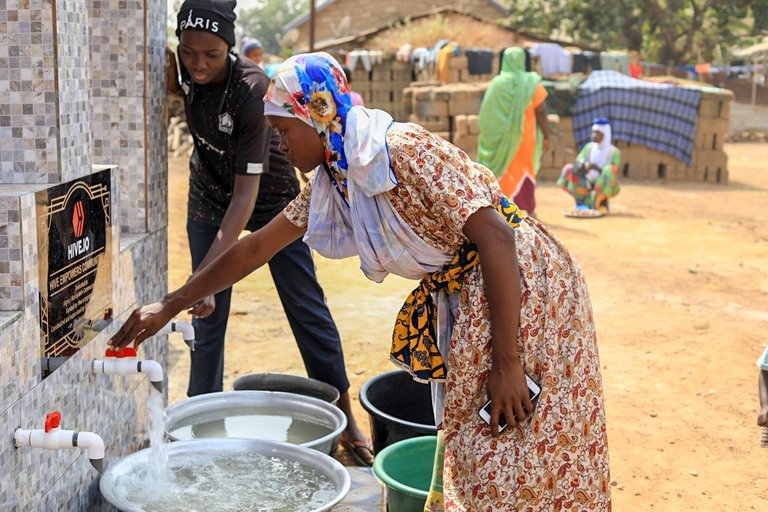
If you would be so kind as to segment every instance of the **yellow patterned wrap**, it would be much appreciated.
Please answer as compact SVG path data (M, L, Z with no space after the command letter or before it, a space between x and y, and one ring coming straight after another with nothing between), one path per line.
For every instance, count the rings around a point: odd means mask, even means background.
M450 294L460 292L462 275L479 264L480 260L477 248L474 243L466 243L459 250L452 260L441 269L425 276L407 298L397 316L394 328L390 358L394 364L408 371L417 382L435 382L446 381L446 365L437 345L437 316L436 307L431 295L436 291L446 289ZM504 196L496 208L512 227L517 227L524 217L520 209Z

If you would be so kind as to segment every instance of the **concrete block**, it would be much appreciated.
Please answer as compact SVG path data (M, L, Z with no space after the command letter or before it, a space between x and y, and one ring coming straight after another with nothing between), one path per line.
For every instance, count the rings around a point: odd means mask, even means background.
M468 130L470 134L479 134L479 115L467 115Z
M374 66L371 72L371 81L391 81L391 67L390 63L384 63Z
M467 119L467 115L459 115L454 117L453 122L453 129L454 137L462 137L469 134L469 128Z
M454 70L466 70L468 67L468 58L465 56L459 56L457 57L452 57L449 62L449 69Z
M449 104L449 114L453 116L464 114L478 114L479 112L483 96L479 91L457 91L452 94Z
M448 102L442 101L436 101L418 101L415 105L414 111L420 118L437 117L448 117L449 113Z
M446 132L450 130L450 125L448 117L438 118L425 118L412 114L407 118L408 122L412 122L420 125L429 131L434 132Z

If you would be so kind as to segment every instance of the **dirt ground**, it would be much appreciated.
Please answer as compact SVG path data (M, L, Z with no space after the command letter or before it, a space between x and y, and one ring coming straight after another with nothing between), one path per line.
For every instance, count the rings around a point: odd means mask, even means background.
M768 144L733 144L727 147L731 180L728 186L624 180L621 193L612 203L613 215L600 219L569 219L560 213L572 203L553 183L541 183L537 192L539 217L568 245L585 269L595 310L607 407L614 510L714 511L764 510L768 496L768 451L759 447L756 359L768 341L768 169ZM358 388L369 378L393 368L387 357L394 315L415 283L391 276L381 286L365 280L355 259L336 261L316 257L318 273L343 341L357 414L367 430L368 418L357 401ZM251 372L276 371L303 374L303 367L268 271L262 268L236 286L227 342L225 390L237 376ZM170 160L170 220L169 241L170 287L174 288L186 281L190 267L185 230L187 174L186 160ZM182 342L173 340L170 367L170 403L184 399L188 375L188 360Z

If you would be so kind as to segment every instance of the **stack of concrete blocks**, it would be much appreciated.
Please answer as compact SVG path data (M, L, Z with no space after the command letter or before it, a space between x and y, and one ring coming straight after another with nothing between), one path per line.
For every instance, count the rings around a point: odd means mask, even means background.
M436 85L431 82L413 84L403 92L405 106L405 110L408 114L408 121L418 124L456 145L465 151L472 157L476 154L477 146L478 127L477 116L487 84L454 84Z
M656 180L664 180L670 182L701 182L721 184L727 184L729 176L727 166L728 160L723 145L730 131L730 113L733 97L731 93L722 93L702 92L701 102L699 108L691 164L680 160L667 153L658 151L639 144L621 141L614 143L621 151L621 164L620 175L625 178Z
M407 117L404 111L403 90L409 86L412 81L412 67L410 63L400 62L390 58L380 63L374 64L369 72L361 66L357 67L352 74L351 90L361 94L367 107L380 109L390 113L398 121L404 121Z
M492 69L490 74L478 74L474 75L469 73L469 67L468 58L462 53L458 56L454 56L450 58L448 77L446 83L481 83L488 82L499 72L499 54L495 51L492 63ZM428 66L421 70L414 68L414 75L418 81L427 81L435 79L435 70L433 66Z
M548 115L550 134L549 150L542 153L539 172L536 178L542 181L551 181L555 180L560 176L562 169L566 164L575 162L578 153L574 139L573 130L572 118L568 117L561 117L555 114Z
M623 178L716 183L724 184L728 183L727 156L723 149L723 144L729 132L731 106L733 99L732 94L703 92L698 115L692 161L690 165L670 155L639 144L620 141L614 143L621 151L621 163L620 174ZM477 115L488 83L466 84L443 84L432 82L415 82L403 91L404 111L408 121L416 123L439 136L455 144L474 158L477 150L478 128ZM542 154L538 178L543 181L554 180L558 178L564 166L575 161L580 148L574 139L572 118L550 114L549 118L550 132L550 148Z

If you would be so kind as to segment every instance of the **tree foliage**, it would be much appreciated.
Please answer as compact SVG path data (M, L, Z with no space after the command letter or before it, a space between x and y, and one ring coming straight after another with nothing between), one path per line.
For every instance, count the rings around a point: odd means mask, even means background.
M237 21L238 31L241 35L259 39L262 43L266 52L279 55L281 48L281 41L283 34L283 27L294 18L308 11L309 0L259 0L254 6L240 11Z
M686 64L713 60L744 37L768 29L768 0L555 0L543 3L535 0L520 0L515 3L507 23L515 29L548 35L552 37L605 48L639 50L646 59L670 65Z

